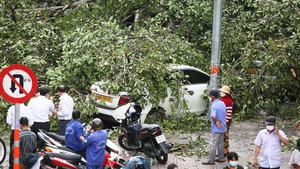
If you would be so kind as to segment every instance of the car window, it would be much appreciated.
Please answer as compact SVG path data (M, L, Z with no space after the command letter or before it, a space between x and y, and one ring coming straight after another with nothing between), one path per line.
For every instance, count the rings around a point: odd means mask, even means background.
M207 75L201 72L196 71L192 70L182 70L184 74L185 78L186 79L182 82L185 84L193 84L204 83L208 83L208 82L210 79L211 78Z

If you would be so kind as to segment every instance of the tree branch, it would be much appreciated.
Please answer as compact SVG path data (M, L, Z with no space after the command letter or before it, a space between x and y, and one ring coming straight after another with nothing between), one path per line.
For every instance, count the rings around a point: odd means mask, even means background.
M93 0L81 0L81 1L66 5L66 6L56 6L43 8L27 9L15 9L17 10L21 13L26 13L34 11L45 11L43 10L52 11L62 9L64 9L67 5L68 7L65 9L69 8L73 8L84 3L87 3L95 1ZM3 9L0 9L0 12L3 12Z
M292 6L296 12L300 15L300 12L296 9L298 8L294 8L296 7L294 6L292 1L290 1Z
M12 19L16 24L17 20L17 15L16 17L14 10L15 10L14 8L13 10L11 6L7 6L6 1L4 1L4 5L8 10L9 13L12 18ZM0 13L1 12L4 10L0 9Z
M67 5L63 8L63 9L58 11L58 12L54 14L54 18L55 17L60 13L65 10L71 5L69 4Z

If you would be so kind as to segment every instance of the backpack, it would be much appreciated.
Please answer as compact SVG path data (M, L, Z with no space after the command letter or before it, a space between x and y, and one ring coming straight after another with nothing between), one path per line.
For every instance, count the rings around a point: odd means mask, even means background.
M239 108L237 104L233 99L232 97L232 115L236 112L238 108Z
M124 167L124 169L152 169L150 168L150 164L149 162L145 157L141 156L136 156L134 157L133 157L129 159Z
M41 154L33 153L29 153L28 157L23 164L25 166L28 168L31 168L35 163L42 155Z

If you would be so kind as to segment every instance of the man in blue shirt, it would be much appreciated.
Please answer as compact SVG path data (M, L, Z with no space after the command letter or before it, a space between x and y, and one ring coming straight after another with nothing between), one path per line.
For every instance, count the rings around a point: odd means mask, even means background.
M212 103L210 113L211 111L211 121L212 131L211 129L212 135L210 149L210 160L205 162L202 162L203 165L214 165L214 162L224 162L224 156L223 152L224 148L224 134L226 130L226 107L225 103L219 100L218 97L218 91L216 90L212 90L208 93L210 99ZM216 152L216 148L218 147L219 158L215 160Z
M103 123L99 118L95 118L92 123L92 127L87 131L90 133L86 134L86 137L83 142L83 146L86 147L87 147L86 158L87 162L86 165L86 169L102 169L104 159L105 155L105 150L108 136L107 131L103 130L101 130L103 127ZM93 128L94 132L92 134L92 130Z
M85 151L87 149L83 147L82 143L84 139L83 134L83 127L81 123L79 121L81 117L81 113L79 110L75 110L72 112L72 116L73 120L67 124L65 134L65 138L67 147L79 152L81 151Z

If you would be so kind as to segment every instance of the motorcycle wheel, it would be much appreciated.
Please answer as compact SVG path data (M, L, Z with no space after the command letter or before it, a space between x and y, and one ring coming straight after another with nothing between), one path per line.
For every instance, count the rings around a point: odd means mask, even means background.
M128 147L128 142L126 137L124 136L126 135L120 135L118 139L118 142L121 147L126 150L130 151L133 150Z
M168 154L165 154L161 149L161 156L157 156L155 157L160 164L165 164L167 162L168 158Z
M1 138L0 140L0 164L2 164L5 159L6 155L6 147L4 142Z

